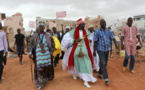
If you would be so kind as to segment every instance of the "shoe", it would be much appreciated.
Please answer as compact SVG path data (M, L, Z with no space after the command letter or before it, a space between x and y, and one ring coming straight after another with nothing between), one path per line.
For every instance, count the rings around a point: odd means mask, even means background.
M77 78L77 76L73 76L73 79L76 80Z
M58 64L54 63L54 67L57 67L57 65Z
M110 58L113 58L113 56L110 56Z
M2 83L2 79L0 79L0 85Z
M135 71L134 70L130 70L131 73L135 74Z
M105 85L109 85L111 83L109 81L105 81Z
M84 86L88 87L86 88L90 88L92 87L88 84L89 83L85 81L84 84Z
M98 78L103 79L104 79L103 76L99 75L98 74Z
M124 72L128 69L125 67L123 67L122 70Z
M40 86L36 89L41 90L42 90L42 87Z

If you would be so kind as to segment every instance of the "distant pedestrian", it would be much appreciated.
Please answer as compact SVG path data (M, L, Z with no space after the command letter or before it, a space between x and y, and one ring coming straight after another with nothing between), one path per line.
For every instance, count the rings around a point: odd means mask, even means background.
M19 61L22 66L22 62L24 51L24 44L25 44L24 40L25 36L21 33L21 29L17 29L17 33L19 34L16 34L14 38L15 38L14 49L16 45L16 47L18 56L20 58Z

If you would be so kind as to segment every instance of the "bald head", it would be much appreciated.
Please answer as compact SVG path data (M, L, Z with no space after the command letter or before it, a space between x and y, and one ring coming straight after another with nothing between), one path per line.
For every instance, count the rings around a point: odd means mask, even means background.
M18 28L17 31L18 35L19 34L21 33L21 29Z
M109 30L111 30L111 27L108 27Z
M103 18L100 22L100 25L102 29L105 29L106 27L106 22Z
M55 34L57 30L56 27L53 27L52 29Z
M130 16L127 21L127 25L130 27L131 27L133 23L133 20Z

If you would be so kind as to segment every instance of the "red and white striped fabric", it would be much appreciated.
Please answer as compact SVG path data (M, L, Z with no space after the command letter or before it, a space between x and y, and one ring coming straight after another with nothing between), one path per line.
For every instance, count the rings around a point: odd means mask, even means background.
M56 12L56 18L59 18L66 17L66 11L61 11L63 12Z
M32 28L36 28L36 22L34 21L29 21L29 27Z

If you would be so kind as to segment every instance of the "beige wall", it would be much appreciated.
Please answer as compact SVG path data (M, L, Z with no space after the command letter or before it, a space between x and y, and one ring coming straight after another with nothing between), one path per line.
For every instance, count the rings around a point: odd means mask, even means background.
M39 23L40 22L44 22L46 27L44 28L48 29L50 27L48 27L50 22L51 22L55 21L57 30L60 31L62 30L61 24L63 24L63 29L65 30L66 25L67 26L71 26L69 27L75 28L75 26L76 22L74 21L69 20L57 19L46 19L39 17L37 17L36 20L37 28Z
M18 13L14 14L14 15L10 17L6 17L6 19L4 21L4 28L5 26L7 33L6 31L7 35L8 41L10 47L13 47L14 45L14 39L15 41L14 37L16 33L17 35L17 29L20 28L22 33L25 34L25 31L23 29L23 21L22 14L21 13Z
M91 24L94 28L94 30L98 29L100 26L100 21L102 18L103 17L99 16L96 18L86 17L85 20L85 25L86 31L88 29Z

